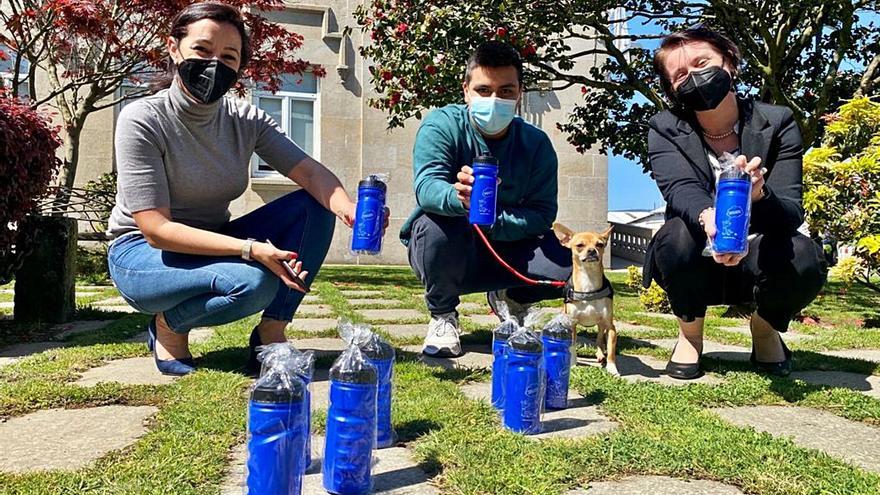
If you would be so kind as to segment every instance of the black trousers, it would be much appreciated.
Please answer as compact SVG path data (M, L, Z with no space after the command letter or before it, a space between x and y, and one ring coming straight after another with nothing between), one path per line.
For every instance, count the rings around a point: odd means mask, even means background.
M545 286L528 286L511 274L494 259L481 240L476 235L465 217L451 217L425 213L414 222L408 250L409 262L415 273L425 286L427 305L432 314L441 314L453 311L460 302L459 295L509 288L507 295L518 303L529 303L562 297L562 289ZM534 279L567 280L571 274L572 255L570 250L562 246L550 230L538 237L511 242L491 242L502 258L521 273Z
M826 281L827 264L818 245L801 233L761 234L750 241L748 254L736 267L726 267L701 254L707 241L704 232L691 229L678 217L667 221L654 237L648 250L646 261L644 282L649 283L652 278L667 292L674 315L688 322L704 316L708 305L755 303L757 313L780 332L785 332L792 318L814 299Z

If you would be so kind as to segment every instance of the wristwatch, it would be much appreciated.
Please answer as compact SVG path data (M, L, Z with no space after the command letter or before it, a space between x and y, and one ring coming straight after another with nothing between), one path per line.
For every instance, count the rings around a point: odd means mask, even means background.
M242 244L241 249L241 258L246 261L252 261L251 254L252 246L255 241L253 238L249 238Z

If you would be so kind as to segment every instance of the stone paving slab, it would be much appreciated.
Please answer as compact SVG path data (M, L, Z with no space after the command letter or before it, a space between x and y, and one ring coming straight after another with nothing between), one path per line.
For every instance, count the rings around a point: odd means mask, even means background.
M42 352L51 349L63 347L63 344L58 342L36 342L32 343L24 343L15 345L0 349L0 367L10 364L24 357Z
M485 327L489 326L493 327L498 325L500 321L498 317L493 314L476 314L472 315L465 316L462 318L476 325L481 327Z
M92 305L92 309L100 310L108 312L116 312L129 313L133 314L135 313L139 313L139 311L127 305L126 306L118 305L109 306L105 305Z
M880 399L880 376L838 371L797 371L791 373L790 378L802 380L812 384L851 389L869 396Z
M0 309L13 309L14 307L14 302L10 301L8 302L0 302Z
M84 290L97 291L101 291L111 289L115 289L115 285L76 285L77 290L83 289Z
M382 291L374 290L363 290L347 289L339 291L345 296L351 298L368 298L381 296L383 294Z
M543 432L541 434L528 436L532 439L563 438L576 439L609 432L617 428L618 424L600 413L597 406L590 404L574 390L569 390L569 407L563 410L551 411L545 411L542 417ZM464 395L474 400L481 400L491 404L491 382L479 382L460 387Z
M665 373L666 362L649 356L621 354L617 356L617 366L622 378L631 382L652 382L664 385L681 386L698 383L711 385L721 383L721 379L715 375L705 374L699 378L692 380L680 380L672 378ZM600 366L594 358L586 359L579 357L577 363L592 366Z
M782 334L782 338L787 342L800 342L814 339L815 337L811 335L793 332L794 331L789 331ZM747 336L747 337L751 337L751 329L747 326L739 326L735 327L718 327L722 330Z
M318 332L337 328L338 322L336 319L328 318L296 318L289 324L288 328L298 330L310 332Z
M408 450L402 447L393 447L374 451L372 473L374 487L371 493L377 495L436 495L440 492L430 484L428 476L412 458ZM245 444L241 444L232 450L230 468L225 482L221 487L221 495L242 495L246 482L246 472L247 452ZM325 438L317 435L312 437L312 452L313 466L306 474L303 480L302 493L309 495L324 494L321 468Z
M425 337L427 330L427 324L381 324L377 326L391 335L397 337Z
M81 297L83 298L90 297L102 294L102 292L77 291L75 293L75 297Z
M403 346L404 351L416 353L419 361L429 366L447 369L466 369L481 368L486 369L491 368L493 359L490 346L486 345L463 345L464 355L453 358L446 358L432 357L421 354L422 346L420 345Z
M870 471L880 472L880 428L848 420L828 412L802 407L764 406L712 409L721 417L737 426L748 427L777 436L790 438L797 444L803 447L819 450Z
M708 340L704 340L703 347L703 356L717 359L733 361L749 361L751 349L741 346L723 344ZM672 350L677 342L677 339L651 339L646 341L652 345Z
M316 357L331 356L335 356L342 352L345 348L345 343L339 338L317 338L313 339L290 339L290 342L298 349L302 351L311 350L315 351Z
M357 311L365 318L369 320L385 320L389 321L400 320L423 319L427 320L428 318L422 312L412 309L362 309Z
M98 458L112 451L126 447L146 433L145 421L159 410L154 406L133 406L111 405L100 407L68 410L64 409L45 410L14 418L0 424L0 470L17 473L47 470L74 470L86 466Z
M846 358L856 359L880 363L880 349L844 349L846 350L823 351L820 354L831 356Z
M356 308L359 308L367 306L393 306L399 304L399 301L392 300L388 299L376 298L364 298L362 299L353 299L349 300L349 304Z
M489 308L488 304L481 304L470 302L465 302L460 304L456 309L460 312L471 312L471 313L479 311L488 312Z
M201 327L193 329L189 332L189 336L188 340L190 344L198 344L205 343L213 337L215 333L214 329L211 327Z
M105 327L117 320L81 320L68 323L54 325L53 330L57 332L54 337L55 340L63 340L73 335L96 331Z
M163 375L157 370L153 357L138 357L111 361L103 366L91 369L82 374L81 378L75 382L79 386L93 386L102 382L115 382L130 385L165 385L174 382L174 377Z
M120 306L124 305L127 306L128 302L120 296L115 296L117 297L112 297L107 299L103 299L95 302L95 304L98 304L106 306L115 306L119 305Z
M740 495L744 494L738 488L713 481L701 480L683 480L661 476L635 476L616 481L597 482L591 483L589 489L580 489L569 491L565 495L699 495Z
M297 308L297 313L307 314L321 316L327 316L333 314L333 310L330 305L316 304L302 304Z
M315 304L320 302L321 300L319 296L312 294L308 294L303 297L302 303L305 304Z
M674 314L668 313L644 312L637 312L636 315L647 317L651 317L664 319L669 320L676 320L677 322L677 318Z
M666 331L645 325L641 325L620 321L614 321L615 327L619 332L651 332Z

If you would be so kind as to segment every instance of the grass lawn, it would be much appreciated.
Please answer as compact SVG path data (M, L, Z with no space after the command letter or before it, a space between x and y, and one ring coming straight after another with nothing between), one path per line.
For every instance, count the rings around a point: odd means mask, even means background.
M577 367L573 372L573 387L620 426L612 432L586 438L536 441L501 430L494 410L486 404L466 398L458 388L463 384L491 379L484 370L443 370L419 364L413 354L399 350L395 371L394 424L400 438L430 472L443 494L558 494L593 481L613 479L640 473L720 481L754 494L880 494L880 476L814 450L798 447L791 441L726 423L709 408L757 405L796 405L823 410L856 422L880 425L880 401L852 390L827 388L789 379L770 378L752 373L747 363L708 359L705 368L723 379L720 384L671 387L653 383L635 383L613 377L596 367ZM85 388L73 383L82 372L113 359L148 355L144 344L125 341L143 330L147 316L113 314L115 322L99 332L71 336L64 347L37 354L0 368L0 421L38 410L116 404L158 406L159 412L151 421L148 433L129 448L109 454L80 471L0 474L0 494L70 493L157 494L217 494L225 477L231 448L245 440L245 408L249 379L242 374L248 335L256 320L256 316L217 328L212 338L191 348L200 361L200 371L165 386L106 384ZM816 351L850 348L880 349L880 328L863 328L878 319L880 295L855 286L847 290L832 280L823 293L805 312L819 324L794 323L791 331L814 337L791 343L797 369L827 369L880 375L878 365L865 361L824 356ZM342 289L378 290L383 298L398 301L396 307L420 310L426 317L408 321L425 324L427 317L420 285L407 268L325 267L314 287L321 304L329 305L335 315L360 320ZM624 285L625 274L614 273L616 319L644 329L621 331L620 352L668 358L669 350L644 344L645 339L672 338L678 333L675 321L642 313L635 293ZM722 343L750 346L748 337L723 328L744 326L744 319L721 317L722 309L713 309L707 319L707 338ZM466 322L468 342L490 342L489 328ZM2 322L0 343L9 343L16 328L12 322ZM419 343L421 338L389 338L397 347ZM316 431L321 433L326 416L318 412L313 418ZM103 314L83 307L81 317L100 318ZM483 295L468 295L463 301L483 303ZM320 336L301 332L290 335L301 338ZM321 359L318 365L329 366L330 359ZM579 352L590 356L594 350L585 348Z

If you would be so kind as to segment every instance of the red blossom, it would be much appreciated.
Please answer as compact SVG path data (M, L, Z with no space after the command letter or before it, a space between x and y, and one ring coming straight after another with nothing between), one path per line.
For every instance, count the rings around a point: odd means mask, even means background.
M437 70L436 66L432 65L428 65L425 69L426 72L431 75L435 75L437 72Z
M496 29L496 33L497 37L502 38L506 36L508 32L507 28L502 27L500 27Z
M401 36L405 35L409 28L409 26L405 23L399 23L396 29L396 35Z
M389 81L393 78L393 74L390 71L384 70L381 73L381 78L385 81Z

